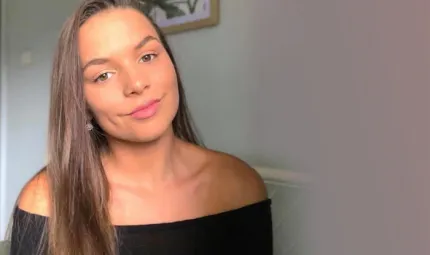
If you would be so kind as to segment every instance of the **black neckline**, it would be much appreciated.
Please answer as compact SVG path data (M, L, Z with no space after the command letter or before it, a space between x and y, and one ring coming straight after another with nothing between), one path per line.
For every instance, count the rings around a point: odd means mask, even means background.
M146 229L153 229L155 228L160 229L182 227L192 224L206 222L215 219L239 215L246 212L271 205L271 199L269 198L264 200L251 204L246 205L241 207L217 213L198 217L189 219L174 221L170 222L154 223L145 224L125 225L114 225L115 229L120 230L132 230L145 228ZM16 213L21 213L29 215L40 219L47 220L48 216L41 215L29 212L22 209L16 206Z

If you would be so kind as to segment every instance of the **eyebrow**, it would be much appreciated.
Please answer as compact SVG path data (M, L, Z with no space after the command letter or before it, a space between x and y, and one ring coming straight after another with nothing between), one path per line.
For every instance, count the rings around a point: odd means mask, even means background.
M160 41L157 38L151 35L149 35L147 36L135 46L135 48L136 50L141 48L150 41L154 40L156 41Z
M82 71L85 71L89 66L94 65L101 65L107 63L109 60L106 58L96 58L87 62L82 69ZM135 46L134 49L137 50L141 48L149 42L153 40L158 41L159 41L157 38L151 35L148 35Z

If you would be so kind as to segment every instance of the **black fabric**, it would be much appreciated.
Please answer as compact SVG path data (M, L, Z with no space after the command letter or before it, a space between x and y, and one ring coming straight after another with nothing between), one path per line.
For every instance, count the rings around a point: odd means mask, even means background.
M118 235L119 255L187 255L250 254L273 255L273 242L271 208L271 200L264 201L226 212L194 219L169 223L128 226L115 226ZM46 217L28 213L18 208L14 214L14 224L12 230L11 255L31 255L36 253L43 232L43 228L47 221Z

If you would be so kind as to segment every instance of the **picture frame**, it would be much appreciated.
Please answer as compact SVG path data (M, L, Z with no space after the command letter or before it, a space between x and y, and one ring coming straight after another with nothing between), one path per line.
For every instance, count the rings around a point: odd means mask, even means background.
M175 0L141 0L142 9L160 28L165 34L171 34L214 26L219 23L219 0L181 0L183 1Z

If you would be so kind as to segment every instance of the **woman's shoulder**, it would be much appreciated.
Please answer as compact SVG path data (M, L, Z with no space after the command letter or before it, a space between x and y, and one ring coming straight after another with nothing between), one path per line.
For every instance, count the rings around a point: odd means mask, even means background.
M42 217L48 215L49 204L47 179L44 168L42 169L24 186L18 198L17 207L14 211L10 235L11 239L10 254L34 254L39 248L43 248L42 242L47 221L45 217Z
M267 194L266 187L261 176L259 175L257 171L244 161L233 155L217 151L207 150L208 155L205 170L211 178L218 195L222 195L227 198L232 204L231 206L237 208L248 205L257 203L267 199Z
M34 176L23 188L19 196L17 204L18 208L29 213L45 216L49 215L50 202L49 189L46 172L43 168L39 173Z

